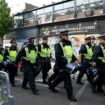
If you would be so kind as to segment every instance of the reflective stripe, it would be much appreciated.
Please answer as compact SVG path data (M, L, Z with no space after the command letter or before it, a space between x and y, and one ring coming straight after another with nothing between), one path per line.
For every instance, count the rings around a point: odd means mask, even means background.
M61 45L64 55L68 61L68 63L70 63L72 59L73 54L73 50L71 46L70 45L68 46L63 46L63 44L61 43L59 44Z
M86 59L91 59L93 55L93 52L91 47L90 49L88 45L86 45L87 53L88 54L84 54Z
M105 48L101 45L102 50L104 57L98 57L98 59L103 60L101 61L105 63Z
M44 48L42 44L41 46L41 52L39 52L41 57L50 57L51 56L51 52L50 48Z
M25 48L26 56L27 57L24 57L26 60L31 61L29 62L33 64L36 63L37 53L35 50L31 50L30 53L28 47Z

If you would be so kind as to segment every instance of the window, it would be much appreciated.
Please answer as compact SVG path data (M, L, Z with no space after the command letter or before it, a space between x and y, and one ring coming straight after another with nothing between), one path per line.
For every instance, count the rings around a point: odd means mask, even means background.
M64 8L67 8L74 7L74 1L69 1L71 2L64 3Z
M54 8L55 11L63 9L63 4L58 4L60 5L55 5Z
M52 12L52 6L50 7L48 7L44 9L44 13Z
M37 10L37 15L42 14L44 13L44 9L41 9Z
M19 16L15 16L14 19L14 28L22 27L23 25L23 15L17 15Z

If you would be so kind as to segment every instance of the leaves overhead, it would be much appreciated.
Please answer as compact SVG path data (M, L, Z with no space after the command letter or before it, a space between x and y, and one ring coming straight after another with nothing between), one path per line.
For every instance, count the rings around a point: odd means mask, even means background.
M5 1L6 0L0 0L0 37L5 36L3 35L9 32L9 28L13 27L12 26L12 18L10 14L10 9Z

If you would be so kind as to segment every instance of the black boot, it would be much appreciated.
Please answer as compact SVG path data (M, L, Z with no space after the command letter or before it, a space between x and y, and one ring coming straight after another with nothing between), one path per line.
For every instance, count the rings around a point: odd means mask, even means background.
M74 102L78 102L77 101L76 97L72 96L67 98L69 99L69 100Z
M36 89L34 90L32 90L34 95L39 95L38 91L40 90Z
M58 93L58 90L54 88L50 87L49 88L50 90L55 93Z

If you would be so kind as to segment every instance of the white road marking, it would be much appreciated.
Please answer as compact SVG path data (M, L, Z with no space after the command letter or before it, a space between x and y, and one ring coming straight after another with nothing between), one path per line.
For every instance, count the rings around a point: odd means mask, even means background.
M76 95L76 98L79 99L82 95L82 94L86 88L88 84L87 80L85 83L81 88ZM72 102L68 105L77 105L77 102Z

